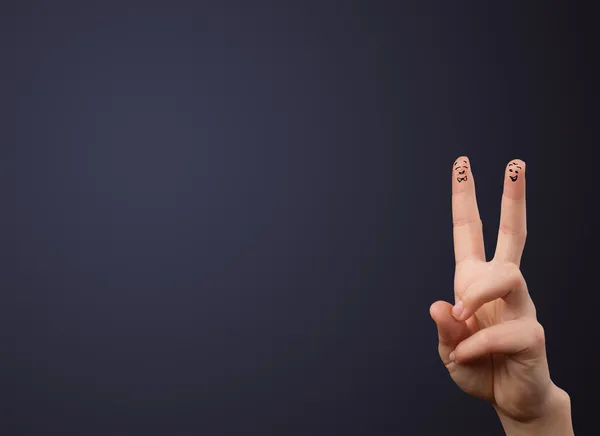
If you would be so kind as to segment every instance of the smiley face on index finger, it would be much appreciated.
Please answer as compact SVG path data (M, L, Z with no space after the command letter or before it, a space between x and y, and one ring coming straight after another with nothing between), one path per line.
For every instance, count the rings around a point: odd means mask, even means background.
M459 183L466 182L468 179L467 171L468 169L468 161L460 158L454 163L454 170L456 178Z

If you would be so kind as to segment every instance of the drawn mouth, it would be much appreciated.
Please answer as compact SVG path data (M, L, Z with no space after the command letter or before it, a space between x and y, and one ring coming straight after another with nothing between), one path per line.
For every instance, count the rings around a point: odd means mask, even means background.
M516 175L514 176L509 176L510 179L514 182L517 180L518 176Z
M466 176L462 178L460 177L458 177L457 180L459 183L463 181L467 181L467 176Z

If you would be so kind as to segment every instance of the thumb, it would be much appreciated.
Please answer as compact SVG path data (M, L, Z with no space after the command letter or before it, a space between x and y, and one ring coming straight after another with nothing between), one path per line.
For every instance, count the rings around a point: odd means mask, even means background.
M450 355L459 343L471 335L465 321L459 321L454 318L451 312L453 307L450 303L443 301L437 301L430 306L430 314L437 326L439 341L439 346L438 348L440 356L445 365L451 363Z

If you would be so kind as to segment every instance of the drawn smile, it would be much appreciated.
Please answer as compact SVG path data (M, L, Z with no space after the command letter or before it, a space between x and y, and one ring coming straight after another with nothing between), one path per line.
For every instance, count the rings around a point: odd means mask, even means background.
M463 181L467 181L467 179L468 181L467 176L463 176L465 177L460 178L462 177L458 177L457 180L459 183Z
M518 179L518 175L514 175L516 176L509 176L509 178L510 178L512 182L514 182Z

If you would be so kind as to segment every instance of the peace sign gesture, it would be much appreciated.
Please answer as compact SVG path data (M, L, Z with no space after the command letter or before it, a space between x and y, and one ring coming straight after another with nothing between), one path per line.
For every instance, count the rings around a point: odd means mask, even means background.
M454 283L455 305L440 301L431 305L430 312L438 328L440 356L455 383L465 392L489 401L494 405L508 434L572 434L569 396L553 383L550 377L546 358L544 330L536 319L536 310L519 267L526 239L525 161L517 159L508 162L505 172L500 224L495 255L491 261L486 262L481 221L476 200L475 185L470 160L463 156L454 161L452 169L452 197L454 244L456 265Z

